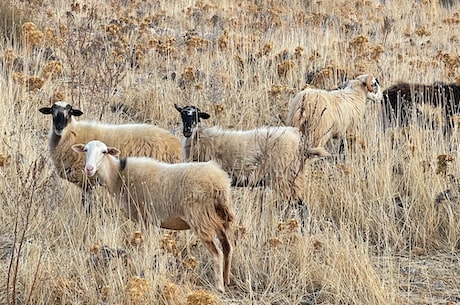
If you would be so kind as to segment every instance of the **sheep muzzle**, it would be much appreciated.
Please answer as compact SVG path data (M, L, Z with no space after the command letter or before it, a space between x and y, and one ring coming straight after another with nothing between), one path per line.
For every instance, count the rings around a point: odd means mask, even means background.
M365 82L367 89L369 92L373 92L374 90L372 84L373 77L372 75L368 75L366 79L366 82Z

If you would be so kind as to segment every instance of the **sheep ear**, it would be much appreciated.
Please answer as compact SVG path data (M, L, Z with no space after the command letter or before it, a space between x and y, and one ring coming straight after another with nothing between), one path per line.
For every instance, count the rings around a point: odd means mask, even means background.
M107 149L107 153L115 157L118 157L120 154L120 150L116 149L118 148L108 147Z
M73 151L77 152L78 153L85 153L84 146L84 144L76 144L71 147Z
M39 111L43 114L52 114L52 109L49 107L42 107L44 108L40 108Z
M71 111L71 115L75 116L77 117L82 115L83 113L83 112L77 109L72 109Z
M174 106L178 112L181 112L182 111L182 107L181 107L176 104L174 104Z
M208 113L204 112L200 112L199 115L200 118L205 119L209 119L210 117L210 115Z

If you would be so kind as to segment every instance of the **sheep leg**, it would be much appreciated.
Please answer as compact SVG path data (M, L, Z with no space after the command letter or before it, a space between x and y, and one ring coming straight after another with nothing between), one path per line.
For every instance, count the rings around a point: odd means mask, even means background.
M331 138L332 134L330 130L328 130L325 134L317 136L316 135L317 140L314 141L314 143L313 147L309 150L311 154L316 155L320 157L329 157L332 155L324 148L329 139Z
M82 195L81 199L83 207L87 210L86 211L87 216L91 215L93 200L93 196L92 189L89 187L87 186L82 188Z
M220 241L222 246L224 258L224 266L223 277L224 283L228 285L230 282L229 276L230 274L231 261L233 249L231 244L228 238L227 232L224 230L219 230L218 234L218 238Z
M303 233L304 228L308 227L309 219L310 217L308 207L303 201L300 197L299 197L297 201L296 206L297 213L300 219L301 223L301 230Z
M220 292L224 292L223 266L222 264L223 262L223 254L222 252L216 244L214 240L202 240L205 246L211 254L213 258L214 262L214 269L216 285L216 289Z

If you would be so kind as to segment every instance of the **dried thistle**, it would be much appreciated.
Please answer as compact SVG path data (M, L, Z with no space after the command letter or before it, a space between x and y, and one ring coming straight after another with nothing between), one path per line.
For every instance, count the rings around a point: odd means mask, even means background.
M11 158L11 156L7 155L5 155L1 154L0 157L0 167L2 167L6 166Z
M430 36L431 34L431 32L427 30L423 27L420 28L415 30L415 33L419 36L423 37L424 36Z
M351 168L348 166L344 164L341 164L337 166L338 168L343 174L348 176L351 172Z
M272 50L273 48L273 44L271 43L267 43L256 53L256 57L259 58L263 56L267 56Z
M177 300L180 290L178 286L176 284L167 282L169 283L164 284L163 287L163 295L166 300L169 301Z
M32 47L40 44L44 35L37 27L33 22L27 22L23 24L22 29L22 33L24 40L25 44Z
M217 305L217 301L212 293L208 291L204 290L196 290L186 297L187 305Z
M65 94L61 92L56 92L51 96L50 100L50 104L52 104L58 101L66 101L67 99Z
M448 162L452 162L453 160L453 156L451 155L443 154L437 156L437 165L436 174L441 174L445 175L447 173L448 167Z
M141 246L144 242L144 236L142 232L140 231L134 231L128 239L126 239L125 243L128 245L135 247L137 247Z
M289 219L287 222L287 227L291 233L292 232L293 232L298 230L300 223L299 225L299 220L297 219Z
M351 40L350 44L349 42L349 47L361 53L363 53L364 52L366 47L369 40L367 36L361 35L360 35Z
M59 75L62 73L63 67L61 62L57 61L51 61L47 63L47 64L44 68L42 74L43 78L48 79L48 78L53 79L54 79Z
M177 247L176 241L174 240L170 234L166 234L161 238L160 243L160 248L165 251L165 252L170 253L174 256L177 257L179 256L179 251Z
M30 91L34 91L42 88L45 82L45 80L39 77L34 76L30 76L28 79L28 87Z
M280 238L278 237L274 237L276 238L272 238L268 240L269 245L273 248L275 248L279 246L279 245L283 243L282 242Z
M282 78L286 78L289 71L293 69L295 66L295 65L294 61L290 60L287 60L282 62L277 65L277 72L279 77Z
M299 59L301 56L302 58L302 54L304 50L304 48L300 46L299 46L295 48L294 54L294 58Z
M214 107L214 110L216 114L222 113L224 110L224 105L220 104L216 104Z
M183 262L184 266L188 269L191 270L195 270L197 267L198 266L198 262L196 258L192 256L188 256Z
M226 30L225 29L223 33L218 39L218 48L221 50L226 50L228 47L228 31Z
M133 304L140 304L145 302L150 288L150 284L148 280L141 278L137 276L133 276L135 277L130 278L127 283L125 289L125 291L128 303Z

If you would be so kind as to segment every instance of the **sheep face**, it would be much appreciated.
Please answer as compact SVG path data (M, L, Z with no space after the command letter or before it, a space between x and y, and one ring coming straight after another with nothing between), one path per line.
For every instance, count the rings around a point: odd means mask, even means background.
M380 102L383 98L383 93L379 83L377 79L370 74L366 74L355 77L357 78L355 79L361 82L360 86L365 86L366 90L366 98L374 102ZM353 85L352 82L351 85Z
M183 125L183 135L186 137L190 137L192 134L194 129L200 121L200 119L207 119L211 116L207 113L199 111L201 110L195 106L189 106L181 107L176 104L175 103L175 107L177 111L181 114L181 117Z
M56 135L61 136L65 128L70 122L73 116L80 116L84 113L77 109L73 109L71 105L62 101L58 101L51 106L53 107L44 107L39 109L40 112L44 114L51 114L53 118L53 131Z
M111 155L115 157L119 156L120 152L118 149L106 146L102 141L94 140L87 143L86 145L82 144L76 144L72 146L73 150L78 153L85 153L86 155L85 172L88 177L93 177L103 164L104 159L107 155Z

